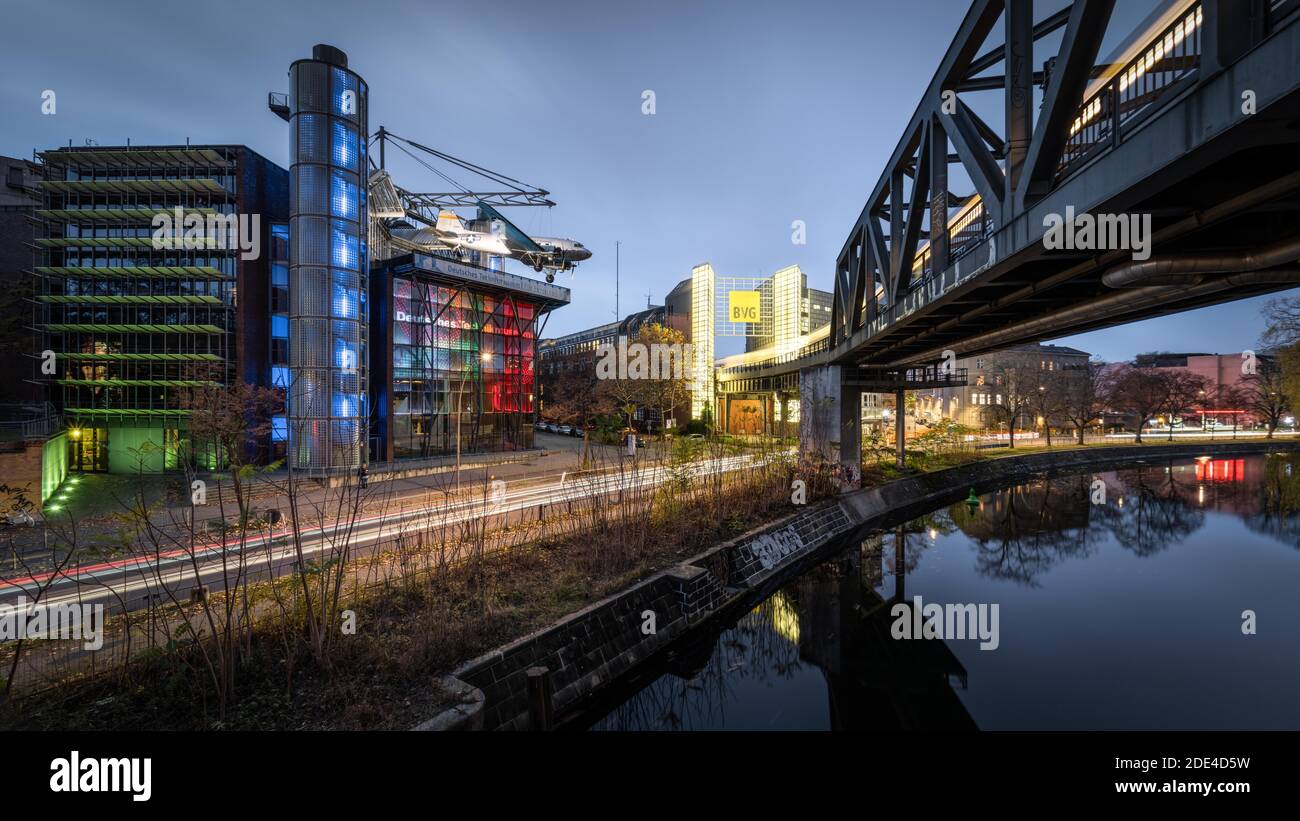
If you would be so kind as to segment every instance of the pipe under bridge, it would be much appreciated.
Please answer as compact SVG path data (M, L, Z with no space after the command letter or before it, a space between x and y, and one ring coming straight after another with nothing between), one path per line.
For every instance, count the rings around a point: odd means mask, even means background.
M816 418L814 430L800 422L805 450L824 438L826 454L856 468L858 449L847 443L848 405L830 415L815 412L808 395L822 402L844 387L855 393L871 376L1196 308L1300 286L1300 0L1170 0L1107 59L1099 53L1115 14L1117 0L1075 0L1062 10L1036 16L1034 0L974 0L840 251L836 264L831 324L825 333L797 351L717 369L718 391L799 390L802 419ZM995 126L975 112L979 94L996 94L1002 113ZM1036 65L1035 44L1059 33L1059 47Z

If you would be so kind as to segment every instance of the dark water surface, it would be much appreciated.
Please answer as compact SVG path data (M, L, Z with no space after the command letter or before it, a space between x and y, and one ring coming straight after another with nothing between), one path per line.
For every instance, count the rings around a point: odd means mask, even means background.
M1120 470L1044 478L984 495L977 506L959 502L889 531L846 542L836 556L784 586L717 638L675 658L669 671L632 693L594 724L595 729L1275 729L1300 729L1300 456L1150 461ZM918 596L924 603L998 605L998 647L981 651L979 638L900 639L891 609ZM1255 612L1255 635L1243 634L1243 610Z

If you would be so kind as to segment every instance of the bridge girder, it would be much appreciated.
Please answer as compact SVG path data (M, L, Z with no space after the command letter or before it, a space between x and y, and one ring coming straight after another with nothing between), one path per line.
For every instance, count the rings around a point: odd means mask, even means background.
M1270 7L1262 0L1199 0L1148 43L1146 69L1173 80L1120 100L1120 82L1113 78L1085 102L1084 91L1097 75L1132 67L1095 65L1115 0L1079 0L1040 21L1033 21L1033 0L975 0L970 8L838 256L829 341L800 364L902 364L936 358L941 349L924 345L927 337L961 340L964 320L998 317L1107 294L1093 286L1099 270L1122 259L1126 254L1045 252L1043 218L1073 205L1078 213L1150 213L1162 228L1155 233L1163 248L1225 241L1223 235L1203 237L1207 212L1251 192L1233 172L1232 153L1257 150L1261 162L1276 158L1276 146L1297 157L1297 76L1279 65L1297 49L1296 2ZM979 193L988 231L959 248L944 248L942 226L949 220L947 165L953 161L947 142ZM951 91L1000 63L1000 80L1006 95L1004 134L997 134ZM1036 125L1032 114L1032 41L1064 28ZM1194 175L1217 172L1229 178L1208 187L1221 201L1194 209L1163 196ZM1142 308L1140 317L1278 289L1278 284L1257 283L1225 295L1203 291ZM1284 204L1295 200L1290 190L1248 205L1265 213L1296 214ZM953 316L927 317L943 299L952 307L979 303L989 293L994 304ZM1005 31L1004 45L979 56L975 53L1001 17ZM1238 110L1241 87L1253 91L1259 109L1252 116ZM1106 325L1104 320L1061 329L1070 332ZM1245 236L1227 238L1227 245L1239 244ZM1196 26L1181 29L1187 14ZM1220 222L1239 214L1217 213ZM1158 43L1158 63L1149 61ZM935 238L922 248L917 238Z

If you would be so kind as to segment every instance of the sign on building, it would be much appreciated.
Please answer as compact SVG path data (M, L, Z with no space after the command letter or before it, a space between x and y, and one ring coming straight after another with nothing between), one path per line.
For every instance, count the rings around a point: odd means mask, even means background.
M728 313L729 321L733 323L757 323L761 321L761 293L756 290L730 290L728 294Z

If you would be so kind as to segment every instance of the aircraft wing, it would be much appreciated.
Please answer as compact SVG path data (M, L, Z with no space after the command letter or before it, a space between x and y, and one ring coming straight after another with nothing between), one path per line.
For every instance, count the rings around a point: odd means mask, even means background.
M477 202L481 218L499 220L505 228L507 244L513 249L520 253L531 254L544 254L545 250L507 219L497 210L482 200Z

